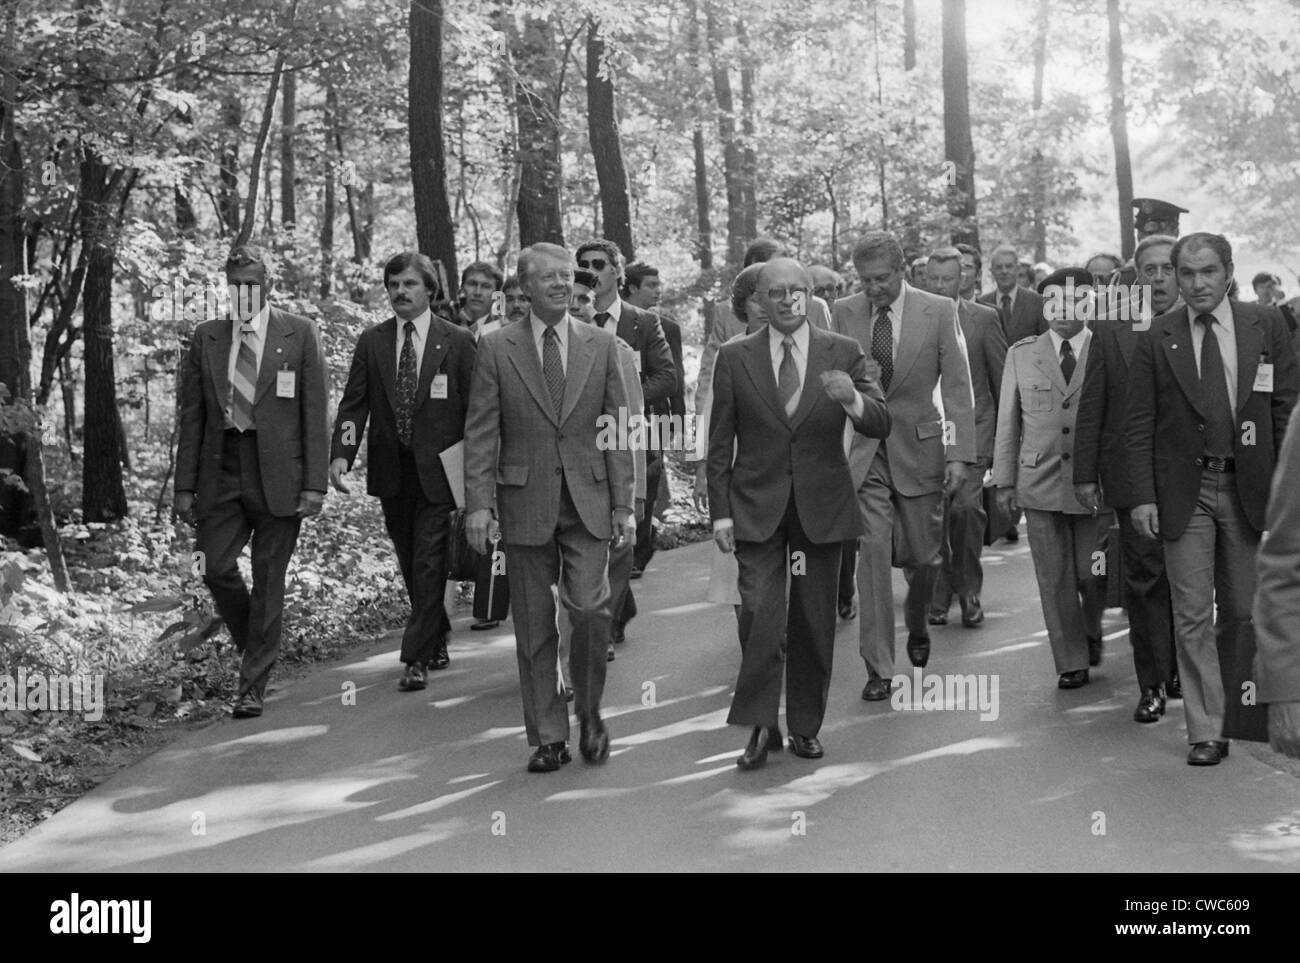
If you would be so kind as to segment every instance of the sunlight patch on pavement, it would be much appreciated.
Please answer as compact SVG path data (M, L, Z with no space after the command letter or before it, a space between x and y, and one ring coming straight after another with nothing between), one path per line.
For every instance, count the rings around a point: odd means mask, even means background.
M643 745L694 733L705 732L727 728L726 717L729 710L724 708L718 710L641 732L612 739L613 745L626 746Z
M1269 863L1300 866L1300 809L1256 830L1239 832L1228 838L1229 846L1247 858Z
M464 830L468 821L460 817L424 826L419 832L403 835L397 838L360 847L312 860L302 866L302 870L324 870L333 871L361 869L373 864L384 862L423 847L443 841Z
M659 615L676 615L687 614L713 608L718 603L706 602L696 602L667 608L650 610L650 614Z
M1118 709L1126 708L1126 704L1115 697L1111 697L1104 700L1073 707L1061 711L1066 715L1108 712Z
M499 784L503 780L495 780L488 783L438 797L428 801L393 812L380 815L375 818L376 823L408 818L413 816L422 815L441 809Z
M680 696L668 699L658 700L652 705L637 704L608 707L603 707L600 712L603 718L608 719L636 712L662 708L695 699L709 698L724 692L730 692L731 686L720 685L703 689L684 696Z
M448 785L449 785L472 781L478 779L485 778L492 774L488 773L476 773L458 777L448 780Z
M969 653L967 657L972 658L978 658L1004 654L1039 647L1045 643L1041 640L1027 641L1001 646L997 648L985 651Z
M458 696L427 703L434 708L443 709L449 708L465 704L479 697L481 693L469 694L471 695Z

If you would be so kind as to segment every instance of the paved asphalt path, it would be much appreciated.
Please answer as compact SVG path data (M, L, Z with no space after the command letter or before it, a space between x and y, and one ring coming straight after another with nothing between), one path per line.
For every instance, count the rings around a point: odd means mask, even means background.
M1300 866L1300 780L1258 759L1240 742L1217 768L1188 767L1181 702L1157 725L1141 726L1130 720L1137 692L1121 611L1107 613L1107 657L1089 685L1071 693L1057 690L1026 542L986 549L985 625L936 628L928 673L973 674L998 681L996 719L955 705L920 712L860 700L865 671L857 652L857 623L840 623L822 761L777 754L763 770L741 774L733 764L749 733L724 722L740 660L730 608L703 603L712 546L706 543L658 555L636 589L642 610L611 668L604 706L614 748L604 767L575 762L552 774L528 774L511 623L484 637L457 618L450 663L422 694L399 693L396 633L274 692L261 720L221 720L136 763L0 852L0 871L631 870L972 870L1199 871L1294 870ZM355 706L343 705L347 685L355 684ZM902 635L898 671L909 672Z

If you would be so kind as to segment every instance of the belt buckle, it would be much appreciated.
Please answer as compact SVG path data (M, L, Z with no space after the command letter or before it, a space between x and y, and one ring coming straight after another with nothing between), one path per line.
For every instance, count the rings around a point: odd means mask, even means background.
M1214 472L1222 473L1226 471L1226 459L1215 457L1205 457L1205 467Z

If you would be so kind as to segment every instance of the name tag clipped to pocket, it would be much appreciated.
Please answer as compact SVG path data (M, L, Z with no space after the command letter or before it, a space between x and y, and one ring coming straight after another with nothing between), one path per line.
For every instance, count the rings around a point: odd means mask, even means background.
M296 371L286 367L277 371L276 388L276 398L294 398L296 395Z
M432 378L430 386L430 398L433 400L446 400L448 397L448 376L444 373L438 373Z
M1273 392L1273 364L1266 362L1262 360L1258 365L1254 383L1252 389L1254 391L1269 393Z

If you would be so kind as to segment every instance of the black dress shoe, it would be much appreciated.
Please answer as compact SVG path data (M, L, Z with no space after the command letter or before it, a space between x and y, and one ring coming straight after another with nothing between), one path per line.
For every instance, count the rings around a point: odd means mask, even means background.
M558 742L540 746L531 756L527 766L528 772L549 772L558 770L561 766L571 761L571 756L564 742Z
M927 619L929 625L940 626L948 624L948 613L946 609L941 609L937 607L931 607L928 612Z
M1081 687L1089 682L1089 669L1081 669L1060 674L1058 681L1058 687L1061 689L1075 689Z
M566 685L563 685L561 691L562 696L566 702L573 702L575 698L574 690L570 687Z
M841 619L848 621L855 619L858 614L856 599L848 599L850 600L838 602L838 613Z
M1140 723L1153 723L1158 721L1160 717L1164 715L1166 710L1166 697L1159 687L1149 687L1143 689L1142 695L1134 712L1134 720Z
M609 740L607 731L603 722L598 713L594 711L581 720L580 739L579 748L585 761L597 764L605 762L609 754Z
M1018 542L1019 538L1018 527L1013 527L1007 531L1005 537L1007 542Z
M1087 642L1089 654L1089 666L1095 667L1100 665L1103 657L1103 641L1100 639L1088 638Z
M959 598L962 614L962 624L966 627L975 628L984 621L984 613L978 595Z
M805 737L791 732L790 741L791 750L797 757L815 759L824 757L824 750L817 737Z
M784 740L779 726L769 728L767 746L768 752L781 752L784 748Z
M862 696L863 701L883 701L890 697L892 681L877 677L871 677L863 689Z
M398 684L399 691L416 691L425 689L427 684L426 670L418 663L411 663L406 665L404 673Z
M250 688L237 699L232 711L232 717L239 719L260 717L263 712L263 699L261 693L255 688Z
M930 640L928 636L918 636L909 633L907 648L908 657L914 667L923 668L927 665L930 652Z
M641 569L634 567L629 574L629 578L632 580L636 580L641 578L643 573Z
M611 642L616 645L622 644L626 641L625 630L625 626L615 623L611 629Z
M773 730L763 726L755 726L751 734L751 738L743 753L737 760L737 766L742 770L747 771L759 768L766 763Z
M1202 741L1194 744L1189 752L1187 761L1189 765L1198 766L1208 766L1217 765L1220 761L1228 756L1228 743L1224 741Z
M615 653L614 643L611 641L607 643L607 662L615 661L616 657L616 651Z
M445 636L440 640L434 655L429 664L429 668L436 670L441 670L447 668L450 662L447 647L447 640Z
M500 625L499 620L477 620L469 627L473 631L484 631L493 629Z
M1178 672L1175 670L1171 679L1165 688L1165 693L1168 699L1182 699L1181 681Z

